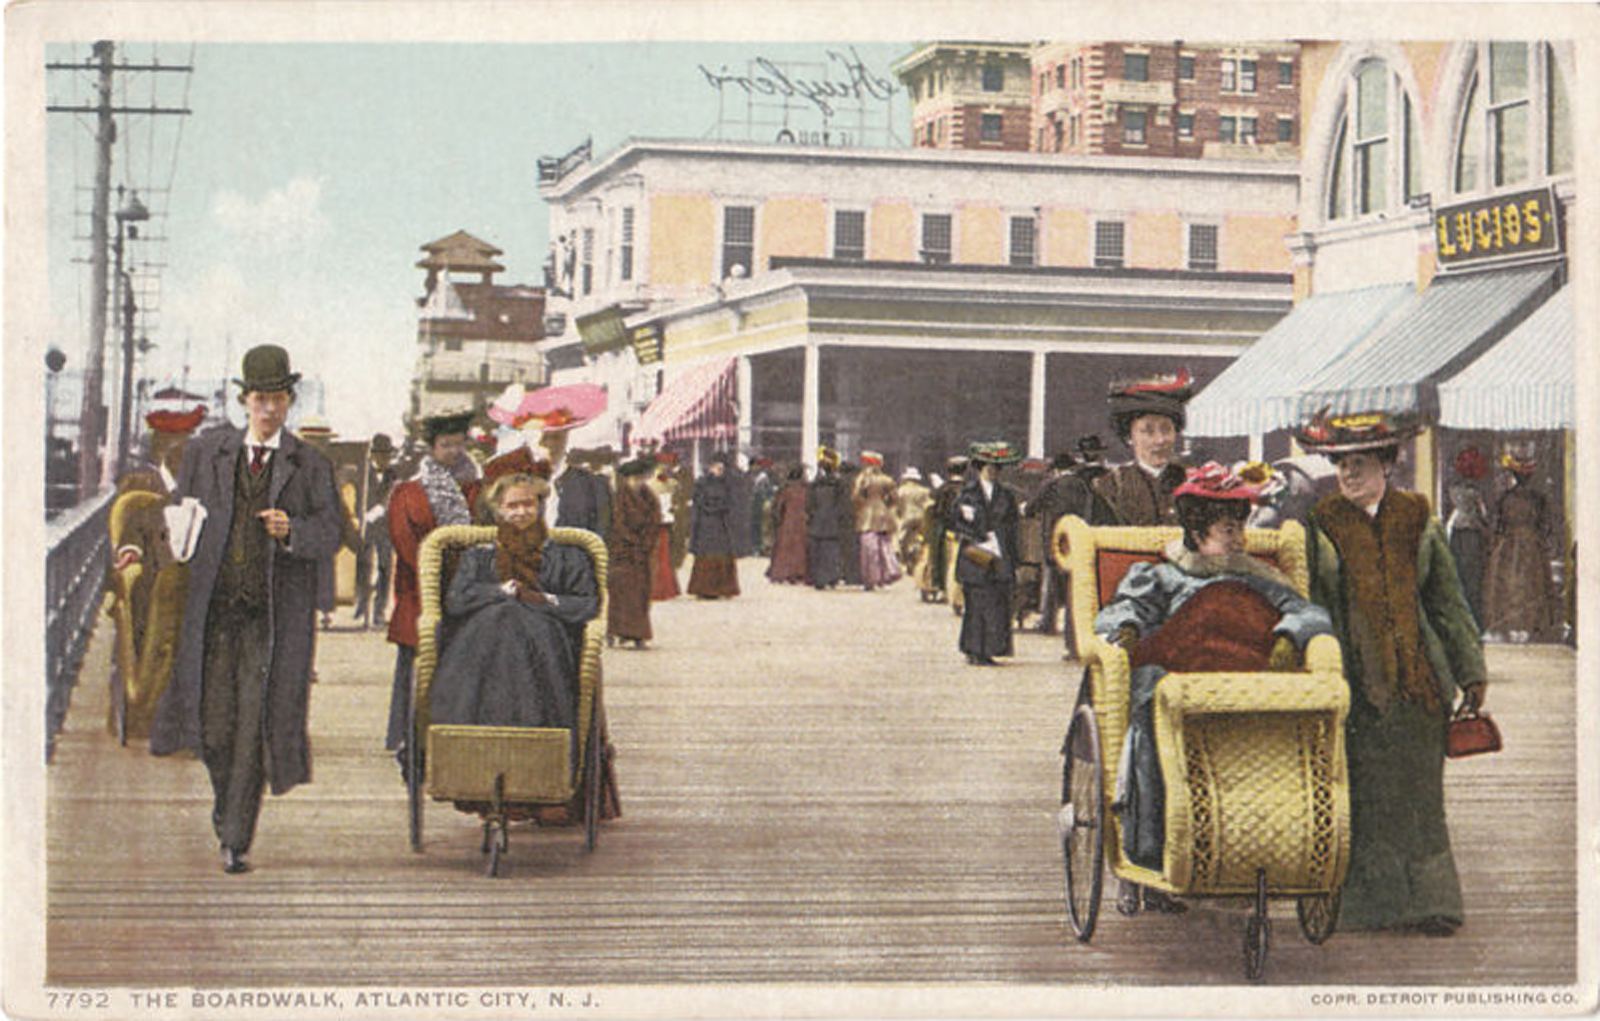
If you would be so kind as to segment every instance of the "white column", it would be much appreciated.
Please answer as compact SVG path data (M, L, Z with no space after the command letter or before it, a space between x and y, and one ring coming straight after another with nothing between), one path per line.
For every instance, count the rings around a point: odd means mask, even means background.
M1027 446L1027 457L1039 459L1045 458L1045 409L1046 355L1043 350L1034 351L1031 357L1031 377L1029 411L1029 428Z
M1264 461L1264 435L1258 434L1254 434L1249 437L1248 460L1257 462Z
M815 341L808 340L804 349L804 367L802 388L801 461L813 474L817 464L816 451L820 441L819 416L819 362L820 350Z
M738 415L735 454L742 452L751 453L753 436L751 399L752 391L752 370L750 356L738 356L736 368L736 396L738 407Z

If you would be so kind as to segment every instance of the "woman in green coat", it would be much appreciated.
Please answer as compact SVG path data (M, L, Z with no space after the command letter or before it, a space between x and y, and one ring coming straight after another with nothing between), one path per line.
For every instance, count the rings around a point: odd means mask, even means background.
M1378 413L1327 420L1320 417L1296 432L1306 449L1328 455L1337 468L1340 491L1316 503L1307 521L1312 599L1328 609L1343 649L1344 671L1353 692L1346 736L1351 805L1351 855L1339 924L1346 929L1399 928L1437 936L1451 936L1463 920L1461 893L1444 813L1443 774L1446 727L1458 694L1466 707L1481 707L1487 684L1479 633L1464 596L1445 534L1424 496L1394 489L1389 484L1401 441L1416 432L1410 423Z

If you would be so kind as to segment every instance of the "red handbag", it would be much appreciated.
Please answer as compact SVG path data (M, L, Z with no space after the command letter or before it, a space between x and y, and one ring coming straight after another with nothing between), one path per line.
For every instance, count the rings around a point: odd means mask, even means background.
M1446 757L1456 758L1495 752L1502 749L1501 736L1491 717L1477 711L1469 711L1452 719L1447 726Z

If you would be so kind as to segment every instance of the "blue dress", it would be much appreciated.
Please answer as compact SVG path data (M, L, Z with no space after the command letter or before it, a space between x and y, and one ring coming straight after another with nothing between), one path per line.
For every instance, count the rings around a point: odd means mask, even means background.
M1241 583L1268 601L1280 615L1271 632L1290 637L1301 651L1314 635L1332 633L1332 623L1326 610L1300 596L1279 572L1249 556L1209 557L1188 550L1179 542L1169 546L1161 562L1134 563L1122 580L1112 601L1101 609L1095 620L1095 632L1113 642L1123 624L1133 624L1141 638L1149 638L1190 600L1209 587L1222 582ZM1112 806L1122 820L1124 853L1134 864L1160 871L1164 841L1164 791L1153 733L1153 697L1158 681L1168 673L1168 667L1152 662L1132 670L1129 700L1130 721L1118 773L1116 798Z

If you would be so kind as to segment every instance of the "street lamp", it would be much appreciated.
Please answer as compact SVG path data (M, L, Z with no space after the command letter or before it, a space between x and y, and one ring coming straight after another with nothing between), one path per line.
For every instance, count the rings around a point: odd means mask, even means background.
M117 473L119 477L127 471L131 436L131 412L135 350L134 335L134 316L137 310L131 279L123 270L124 238L138 239L138 227L133 225L150 219L149 211L138 198L136 192L131 192L128 201L114 213L118 228L114 248L114 279L123 299L120 305L122 333L122 380L119 419Z

